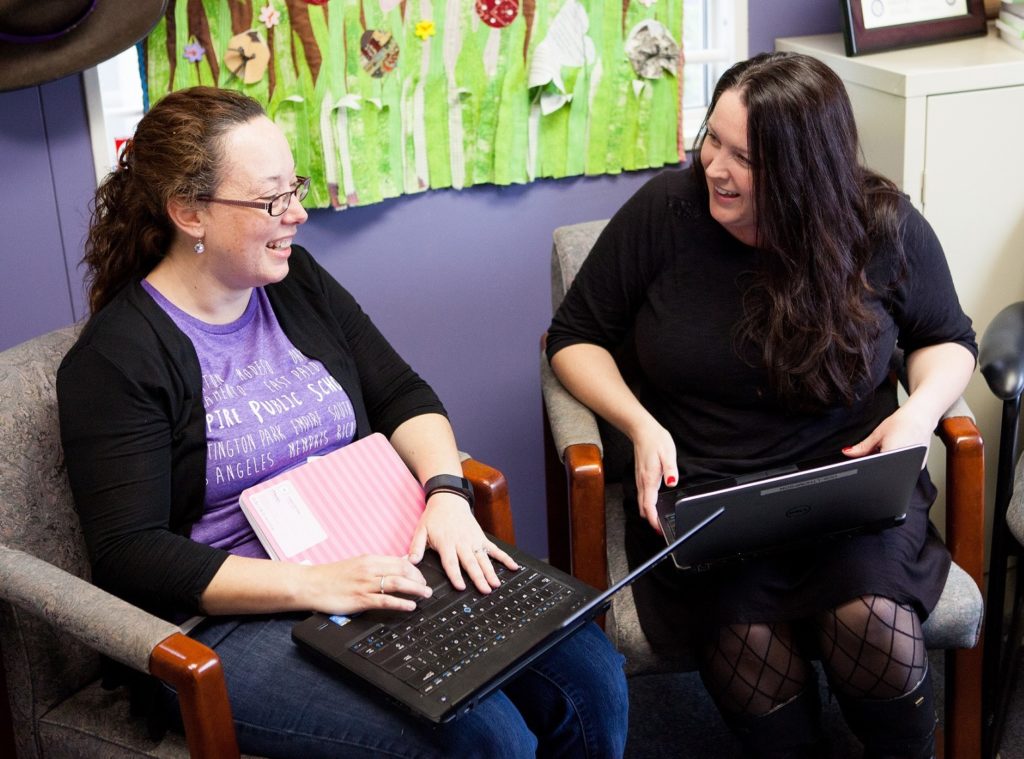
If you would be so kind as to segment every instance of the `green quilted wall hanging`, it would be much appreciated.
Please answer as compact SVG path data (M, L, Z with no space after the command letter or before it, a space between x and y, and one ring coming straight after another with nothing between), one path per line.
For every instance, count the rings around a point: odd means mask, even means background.
M682 63L682 0L223 0L177 0L144 43L146 98L151 104L170 91L201 84L241 90L260 101L291 142L299 172L314 178L306 206L345 208L430 189L526 183L539 178L606 174L678 163L685 155L681 141Z

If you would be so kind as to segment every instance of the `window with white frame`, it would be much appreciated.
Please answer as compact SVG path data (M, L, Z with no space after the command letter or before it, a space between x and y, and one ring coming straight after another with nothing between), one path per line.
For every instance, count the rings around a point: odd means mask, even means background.
M683 46L685 58L683 93L683 123L685 144L691 145L702 122L715 84L723 72L733 63L747 56L747 0L684 0L683 23ZM138 51L133 48L83 73L97 182L114 167L120 146L133 132L143 113L143 99Z
M724 71L734 63L747 57L748 34L747 21L747 0L684 0L683 23L683 47L685 59L683 93L683 127L686 144L691 145L704 118L715 85Z

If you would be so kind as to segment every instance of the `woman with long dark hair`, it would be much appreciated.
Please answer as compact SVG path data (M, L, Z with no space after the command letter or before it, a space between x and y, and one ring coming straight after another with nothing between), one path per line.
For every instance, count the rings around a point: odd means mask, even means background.
M839 77L820 61L799 54L763 54L731 67L717 84L691 167L658 175L625 204L604 229L553 319L546 346L554 371L569 391L630 438L634 470L622 473L627 493L627 547L633 556L649 554L658 543L655 504L660 487L766 470L842 451L851 456L928 442L941 415L962 392L974 368L975 334L957 299L943 252L929 225L892 183L863 166L850 101ZM663 566L655 586L682 604L681 622L693 622L703 679L723 716L753 756L820 756L817 690L810 658L819 657L848 722L873 757L929 757L936 719L921 627L943 587L951 559L927 518L936 491L923 469L904 526L815 545L683 577ZM910 395L901 406L888 372L897 346L906 352ZM640 609L645 628L657 624L649 615L665 610Z

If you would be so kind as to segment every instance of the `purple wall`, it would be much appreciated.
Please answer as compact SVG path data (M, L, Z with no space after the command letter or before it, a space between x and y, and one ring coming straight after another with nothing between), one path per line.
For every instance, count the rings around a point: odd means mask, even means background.
M81 92L80 78L76 75L42 86L0 94L0 175L4 186L0 211L0 229L5 239L0 252L3 273L0 277L0 350L83 316L80 273L76 266L87 226L87 207L95 186L88 129Z
M341 212L314 211L298 238L354 294L397 348L437 390L448 407L461 447L504 471L510 482L519 545L539 555L547 555L543 480L541 403L538 376L538 341L550 318L549 263L551 233L556 226L608 216L653 173L640 172L613 176L540 181L526 186L473 188L462 191L434 191ZM0 164L6 190L0 208L0 226L7 242L0 250L0 350L84 316L79 261L94 178L79 76L42 86L0 95ZM838 3L817 0L749 0L750 54L772 49L775 37L839 31Z
M752 55L773 50L775 38L840 32L842 27L839 3L834 0L748 0L748 54Z

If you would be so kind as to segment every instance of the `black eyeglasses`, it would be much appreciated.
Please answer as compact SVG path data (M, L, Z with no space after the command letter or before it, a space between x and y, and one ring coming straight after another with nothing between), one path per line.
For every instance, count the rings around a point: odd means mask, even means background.
M262 209L273 217L281 216L289 207L293 196L300 202L305 198L309 190L311 178L299 176L295 187L268 200L235 200L216 198L209 196L198 196L198 201L213 202L229 205Z

